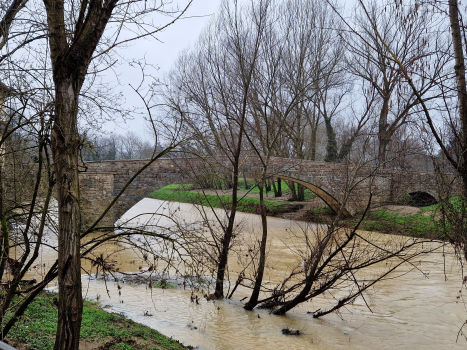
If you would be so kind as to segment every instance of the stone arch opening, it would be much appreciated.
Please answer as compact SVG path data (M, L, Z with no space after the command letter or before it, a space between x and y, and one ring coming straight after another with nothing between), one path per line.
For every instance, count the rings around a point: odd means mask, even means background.
M404 197L403 204L404 204L416 207L423 207L432 205L438 203L437 199L429 193L421 191L417 191L409 193Z
M315 185L305 181L287 176L279 174L268 174L268 175L297 183L307 188L314 193L320 198L336 213L340 212L343 217L347 218L353 215L344 207L343 207L341 203L325 190Z

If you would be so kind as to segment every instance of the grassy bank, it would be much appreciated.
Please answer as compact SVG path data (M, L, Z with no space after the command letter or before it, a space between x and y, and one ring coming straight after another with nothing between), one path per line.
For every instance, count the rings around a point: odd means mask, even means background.
M409 236L429 238L439 238L440 234L440 225L435 219L436 209L433 213L434 206L420 208L423 212L413 215L403 215L389 211L385 209L380 209L368 213L365 219L361 224L360 229L370 231L375 231L384 233L401 234Z
M84 305L81 333L80 349L125 350L175 350L188 349L175 341L152 329L127 319L120 315L106 312L101 309L98 304L85 301ZM31 304L23 317L10 332L6 340L17 349L38 350L44 350L53 349L58 313L53 301L58 295L49 293L43 293Z
M228 209L230 208L232 201L232 196L229 194L224 194L220 195L191 192L193 185L169 185L150 194L150 197L157 199L169 201L174 201L209 206L217 208L223 208L224 206ZM299 209L300 206L292 203L268 201L266 199L265 204L267 208L268 215L274 216ZM247 197L245 196L240 199L238 206L239 211L251 213L258 213L259 203L259 198Z
M432 205L418 208L420 212L412 215L402 215L384 209L380 209L369 213L362 225L362 229L368 230L372 230L380 232L402 234L419 237L441 239L447 239L447 236L452 228L449 221L443 221L442 216L442 207L440 203ZM454 196L449 199L449 203L445 203L445 210L447 210L450 216L464 221L464 203L462 198L458 196Z
M409 236L429 238L441 238L443 230L443 228L438 219L440 210L440 206L437 204L429 206L423 207L413 210L418 212L414 214L397 212L383 207L373 211L368 212L364 220L359 227L362 230L393 234L400 234ZM158 199L164 200L206 205L221 208L223 202L227 207L231 201L231 195L228 193L221 196L192 192L193 185L170 185L152 193L151 197ZM333 219L334 212L328 206L311 209L305 213L301 220L318 223L326 223ZM292 203L286 202L266 201L266 205L268 209L268 215L274 216L295 211L302 207ZM259 198L243 197L239 205L239 210L252 213L258 213ZM356 216L341 222L341 225L352 226L358 223L360 218L357 214ZM256 195L259 189L253 188L249 192ZM290 191L283 182L283 192ZM310 198L314 198L314 193L313 196L306 192L306 197ZM414 207L407 206L409 209ZM455 202L455 198L451 199Z
M439 205L433 205L425 207L420 207L418 213L414 214L410 214L395 212L384 207L378 209L367 213L365 218L360 225L358 229L369 231L373 231L391 234L399 234L416 237L433 238L440 238L443 229L440 224L436 219L439 213ZM328 207L320 207L309 211L306 215L305 219L312 222L322 223L329 222L334 216L333 211ZM359 222L361 215L356 215L355 217L342 221L341 224L352 227Z

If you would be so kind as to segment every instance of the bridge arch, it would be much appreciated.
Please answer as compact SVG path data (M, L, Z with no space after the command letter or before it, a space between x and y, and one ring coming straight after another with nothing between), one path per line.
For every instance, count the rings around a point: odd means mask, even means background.
M300 179L280 174L266 174L272 177L276 177L285 180L300 184L307 188L315 194L320 198L336 213L340 212L343 217L351 217L352 215L339 201L326 190L311 183Z
M402 202L412 206L421 207L432 205L438 203L438 201L434 194L429 191L425 190L411 190L406 193L406 195L402 198Z

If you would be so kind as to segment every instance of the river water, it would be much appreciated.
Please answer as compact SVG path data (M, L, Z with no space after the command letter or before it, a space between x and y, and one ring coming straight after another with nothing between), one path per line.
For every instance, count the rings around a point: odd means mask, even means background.
M204 349L246 350L255 349L464 349L467 345L462 336L456 341L460 328L466 320L467 309L462 296L459 292L462 288L458 264L452 252L440 249L417 258L417 269L406 268L393 279L388 279L377 284L366 298L369 308L361 298L337 314L330 314L315 320L306 312L328 307L334 302L330 293L294 308L285 316L274 316L264 309L245 311L241 300L249 295L249 290L239 288L231 300L208 301L202 297L203 292L199 291L198 303L192 301L190 288L179 287L170 289L148 288L147 284L141 285L109 281L83 275L83 293L88 299L99 300L106 310L121 313L134 320L149 326L188 345ZM277 282L289 272L299 261L300 241L295 234L303 228L290 221L276 218L268 218L269 232L268 263L265 281ZM199 211L189 204L169 203L151 199L144 199L127 212L121 220L125 221L135 216L141 221L147 220L153 212L166 213L187 221L199 219ZM117 261L122 271L136 272L147 267L139 255L131 250L125 250L119 254ZM243 235L256 236L260 223L258 215L240 213L238 218L242 225ZM280 331L285 328L300 330L301 336L285 335ZM399 239L388 235L372 234L372 239L386 240L390 238ZM41 263L53 259L53 254L44 253ZM240 267L235 261L228 261L232 270ZM105 251L120 250L114 246L103 247ZM159 219L158 224L169 224L168 219ZM382 266L374 266L375 272Z

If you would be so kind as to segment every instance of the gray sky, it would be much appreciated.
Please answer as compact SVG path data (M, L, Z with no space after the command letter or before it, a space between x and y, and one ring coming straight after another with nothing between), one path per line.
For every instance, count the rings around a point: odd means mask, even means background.
M152 73L154 77L162 77L171 68L178 57L181 51L188 48L196 42L202 30L209 21L217 12L222 0L194 0L183 19L179 20L162 32L157 34L158 41L153 39L147 40L142 39L138 40L131 46L124 49L117 50L117 53L123 56L127 59L140 59L145 57L146 62L159 67L159 71L153 70ZM143 108L144 106L138 96L128 85L137 86L141 80L142 76L139 68L131 68L128 64L118 67L119 81L124 85L123 89L127 107L136 106ZM144 137L148 135L147 131L148 127L142 116L125 123L121 121L111 122L104 124L103 129L109 132L114 132L119 134L123 134L128 130L134 131ZM352 8L355 4L355 0L341 1L341 6L345 6L346 10ZM154 20L161 25L168 23L171 19L165 18ZM185 6L188 0L174 0L174 3L178 3L180 7ZM115 81L116 77L110 71L107 76L110 82ZM239 0L240 4L248 0Z
M181 51L193 45L204 27L217 11L222 0L194 0L184 17L157 35L158 41L153 39L147 40L139 40L130 46L124 49L120 49L119 53L127 59L140 59L144 57L148 63L155 65L159 67L158 71L153 70L152 75L162 77L164 73L170 69ZM128 106L136 105L142 107L144 107L137 95L128 85L130 83L134 86L140 82L142 76L140 70L126 64L118 68L119 76L119 80L125 85L123 88L126 101ZM116 124L109 122L104 125L105 130L122 134L129 130L136 132L142 136L146 136L144 131L148 128L142 117L136 118L126 123L118 120ZM107 75L110 82L115 81L115 75L110 71ZM162 25L168 22L168 18L162 18L159 23ZM186 1L178 1L181 7Z

